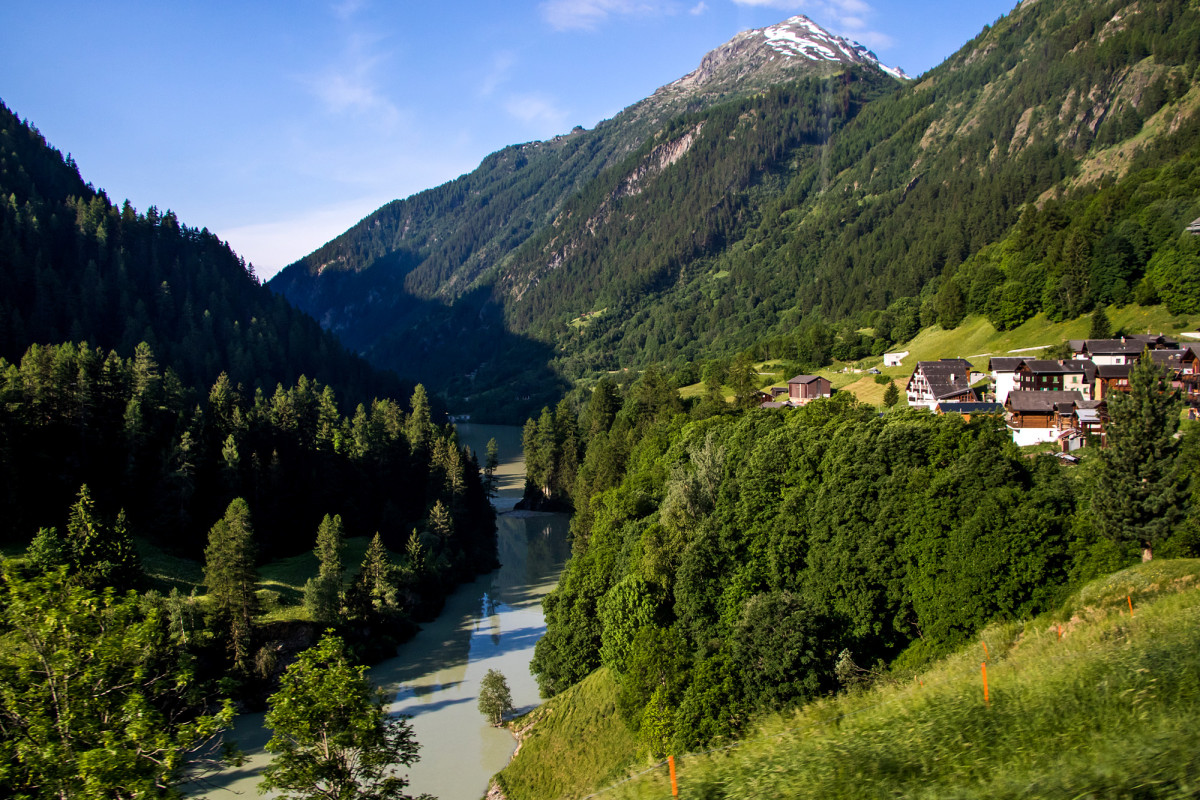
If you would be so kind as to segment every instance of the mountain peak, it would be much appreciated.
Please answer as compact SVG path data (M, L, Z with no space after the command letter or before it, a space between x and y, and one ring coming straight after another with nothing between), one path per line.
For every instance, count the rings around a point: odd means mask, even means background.
M744 31L706 55L697 70L658 91L665 92L714 88L754 88L765 79L770 83L779 79L779 73L816 66L838 64L859 64L870 65L898 79L910 78L901 70L882 64L874 53L861 44L831 33L804 15L798 15L772 26Z

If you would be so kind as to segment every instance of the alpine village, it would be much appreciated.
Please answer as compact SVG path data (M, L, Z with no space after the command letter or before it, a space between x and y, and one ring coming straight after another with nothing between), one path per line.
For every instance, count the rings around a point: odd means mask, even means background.
M112 199L16 108L0 105L0 790L4 798L480 798L1176 798L1200 796L1200 39L1197 0L1023 0L934 68L913 78L802 15L743 33L699 59L699 68L593 127L499 150L459 179L387 204L266 282L202 222ZM468 775L477 737L500 756Z

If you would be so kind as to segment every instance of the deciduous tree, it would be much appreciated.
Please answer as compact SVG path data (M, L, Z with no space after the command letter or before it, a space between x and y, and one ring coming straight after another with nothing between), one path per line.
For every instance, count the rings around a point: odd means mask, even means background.
M503 720L503 716L513 710L513 704L510 690L506 678L499 670L489 669L481 682L478 703L478 707L481 713L488 718L490 723L495 726L500 725Z
M385 698L365 677L365 667L352 665L341 640L329 630L314 647L302 652L282 677L279 691L269 698L265 725L274 732L265 749L274 756L259 785L260 792L274 790L282 800L307 800L313 798L409 800L407 778L394 774L394 769L411 766L418 758L418 744L405 717L388 715L384 710Z
M100 593L69 579L62 567L31 578L23 576L10 560L0 566L0 600L4 646L0 650L0 797L96 800L169 797L185 771L208 759L215 734L232 721L233 710L228 702L213 706L202 694L183 641L172 629L167 610L134 594ZM215 713L200 713L205 704L220 710Z

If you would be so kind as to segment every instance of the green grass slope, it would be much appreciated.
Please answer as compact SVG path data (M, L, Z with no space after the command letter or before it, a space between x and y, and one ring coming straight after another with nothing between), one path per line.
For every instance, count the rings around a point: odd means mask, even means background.
M580 798L621 778L637 758L635 738L617 714L617 684L607 669L602 667L583 681L512 722L511 727L521 735L521 744L512 762L493 779L509 800L536 800L540 798Z
M872 689L815 702L793 715L768 720L757 735L728 749L678 759L680 796L693 799L918 797L923 798L1188 798L1200 793L1200 728L1194 720L1200 697L1200 560L1161 560L1129 569L1088 584L1057 611L1028 622L992 626L973 644L918 675L886 678ZM598 794L606 798L663 798L671 795L665 766ZM984 701L982 668L985 660L991 702Z

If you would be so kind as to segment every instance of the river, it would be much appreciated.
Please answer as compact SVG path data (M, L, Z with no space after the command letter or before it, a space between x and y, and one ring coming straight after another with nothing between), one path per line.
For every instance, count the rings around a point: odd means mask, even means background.
M506 765L516 745L509 731L491 727L476 708L480 681L489 669L497 669L506 676L517 710L528 710L539 702L537 686L528 669L534 645L546 629L540 601L555 586L569 551L568 515L512 513L512 508L522 495L524 476L520 427L459 424L460 441L474 450L482 464L489 438L497 439L500 458L497 533L501 568L455 590L439 617L398 649L396 656L369 669L370 679L394 698L388 710L409 715L420 748L420 761L408 770L411 795L427 792L442 800L480 800L490 777ZM246 765L218 774L202 794L213 799L258 796L256 786L269 756L262 750L270 734L263 727L262 713L239 716L231 736L248 756Z

